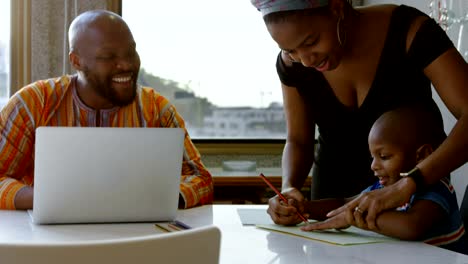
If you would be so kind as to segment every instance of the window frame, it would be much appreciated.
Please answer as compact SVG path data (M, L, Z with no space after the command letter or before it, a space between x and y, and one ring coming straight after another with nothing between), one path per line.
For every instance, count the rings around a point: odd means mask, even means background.
M237 139L233 138L231 139L227 138L219 139L215 138L211 139L192 139L192 141L196 146L199 152L203 155L214 155L218 154L237 155L282 155L286 139ZM108 0L108 6L114 9L109 11L115 12L122 16L122 0Z
M31 0L10 0L10 61L9 68L10 66L9 87L9 96L12 95L22 87L30 83L31 81L31 4Z
M282 154L286 140L284 139L192 139L193 143L194 143L201 154L206 155L226 154L227 155L282 155Z

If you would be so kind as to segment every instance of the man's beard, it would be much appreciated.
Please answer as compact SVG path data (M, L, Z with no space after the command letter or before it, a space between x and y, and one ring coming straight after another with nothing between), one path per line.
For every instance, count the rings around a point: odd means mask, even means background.
M90 70L87 68L83 70L84 75L87 80L87 83L91 85L91 89L95 92L100 96L110 101L112 105L122 107L131 104L134 100L136 96L136 91L137 87L136 83L136 79L134 79L132 86L131 94L125 97L119 96L119 94L116 90L112 88L112 81L110 78L107 80L100 80L90 73Z

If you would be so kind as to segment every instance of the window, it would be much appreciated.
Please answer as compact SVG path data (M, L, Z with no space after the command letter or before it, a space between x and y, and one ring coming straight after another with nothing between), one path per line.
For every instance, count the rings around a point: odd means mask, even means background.
M284 139L286 132L280 84L276 71L275 64L279 49L268 33L259 12L247 1L192 0L176 1L147 0L143 6L140 1L122 0L122 16L129 25L136 41L142 64L139 79L140 83L154 88L172 101L187 123L187 128L192 138L199 139L254 139Z
M7 101L9 97L9 78L10 54L9 50L10 36L10 0L1 0L0 3L0 66L0 109L4 106Z

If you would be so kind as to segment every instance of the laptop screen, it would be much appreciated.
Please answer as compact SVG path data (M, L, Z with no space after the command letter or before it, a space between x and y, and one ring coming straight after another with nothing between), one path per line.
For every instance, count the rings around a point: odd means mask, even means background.
M41 127L36 130L34 200L33 217L34 223L75 223L163 221L173 220L176 215L178 203L184 138L184 130L180 128L107 128L85 127Z

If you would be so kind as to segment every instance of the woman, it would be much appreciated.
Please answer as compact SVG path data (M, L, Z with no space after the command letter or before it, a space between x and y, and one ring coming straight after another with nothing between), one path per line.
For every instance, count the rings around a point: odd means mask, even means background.
M373 174L370 169L371 157L368 150L367 136L373 123L382 113L400 106L417 103L427 104L440 116L439 110L432 98L431 89L432 84L448 108L458 121L442 145L414 169L409 176L388 188L367 193L328 214L329 217L352 210L358 221L367 220L369 227L373 227L376 214L383 210L397 207L407 202L412 194L426 186L434 183L465 163L467 159L468 131L468 66L445 33L435 22L422 12L408 6L376 5L355 9L345 0L252 0L253 5L261 12L267 28L271 36L281 49L276 65L282 86L288 134L282 160L283 174L282 193L290 199L289 205L281 204L277 196L270 199L268 212L277 224L292 224L300 222L293 203L304 200L300 190L312 166L312 199L348 197L358 193L373 181ZM315 124L319 129L320 134L313 159ZM323 228L336 227L331 225Z

